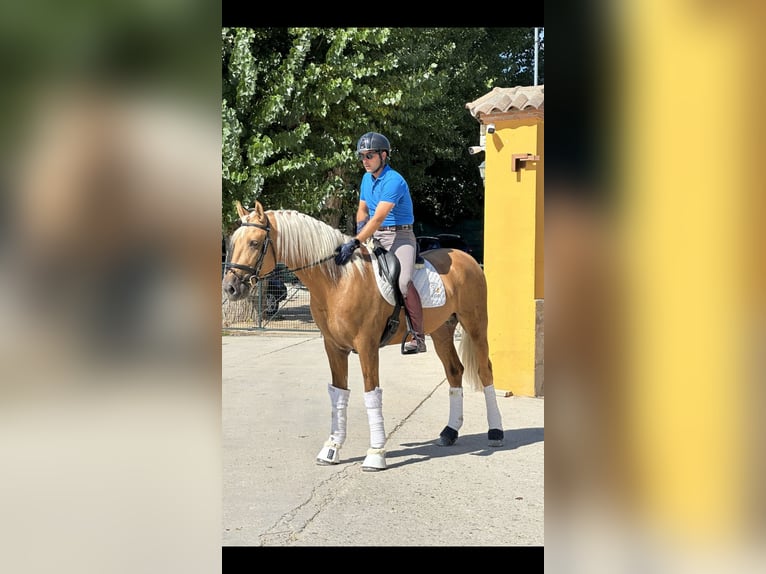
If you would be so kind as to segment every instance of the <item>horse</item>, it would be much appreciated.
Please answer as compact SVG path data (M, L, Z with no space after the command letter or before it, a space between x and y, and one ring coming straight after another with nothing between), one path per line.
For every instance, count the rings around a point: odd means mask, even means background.
M336 265L334 258L340 245L350 240L350 236L311 216L294 210L265 210L259 201L250 212L239 201L235 203L241 225L230 235L231 254L222 283L224 294L231 300L243 299L257 282L268 278L279 262L283 263L299 278L310 293L310 311L323 337L325 351L331 371L331 382L328 386L331 408L331 433L315 458L318 465L338 465L347 430L346 415L350 391L348 387L348 360L351 352L358 354L364 382L364 400L369 422L370 443L361 470L374 472L386 469L385 426L382 411L382 390L379 384L379 348L403 341L407 331L403 307L400 311L398 327L386 342L382 336L395 308L382 294L378 286L369 249L357 248L348 264ZM474 391L484 392L488 426L487 440L490 447L502 447L504 440L502 421L496 398L488 341L487 286L483 269L471 255L457 249L441 248L421 253L422 257L435 269L443 284L444 304L423 309L424 327L444 368L449 385L449 418L437 441L439 446L452 446L456 441L463 422L463 378ZM454 332L458 323L462 326L459 357L454 345Z

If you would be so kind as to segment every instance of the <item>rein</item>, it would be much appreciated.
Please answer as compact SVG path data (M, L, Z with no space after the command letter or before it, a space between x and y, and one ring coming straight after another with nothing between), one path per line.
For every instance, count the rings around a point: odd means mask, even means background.
M235 263L224 263L225 269L230 270L236 269L246 271L247 275L239 278L243 282L249 282L252 287L259 281L273 276L277 271L276 267L270 272L261 277L260 272L267 250L271 245L275 261L277 259L273 244L270 237L271 228L267 219L267 225L245 222L241 223L241 226L251 226L266 230L266 238L261 251L254 267ZM335 257L334 253L315 262L295 268L288 268L287 272L295 272L315 266L325 262Z

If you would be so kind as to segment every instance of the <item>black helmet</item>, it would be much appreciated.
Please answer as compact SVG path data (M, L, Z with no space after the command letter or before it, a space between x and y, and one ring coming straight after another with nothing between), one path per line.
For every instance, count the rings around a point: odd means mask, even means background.
M390 156L391 150L389 140L382 134L374 132L369 132L360 137L357 144L357 153L368 151L386 151Z

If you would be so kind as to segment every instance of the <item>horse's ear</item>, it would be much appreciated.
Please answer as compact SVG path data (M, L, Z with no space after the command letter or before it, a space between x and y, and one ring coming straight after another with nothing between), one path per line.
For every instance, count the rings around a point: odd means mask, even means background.
M265 216L263 207L261 203L257 201L256 200L253 212L257 220L261 221L265 220Z
M248 215L248 211L244 208L239 200L237 200L236 203L236 207L238 214L240 218L244 218Z

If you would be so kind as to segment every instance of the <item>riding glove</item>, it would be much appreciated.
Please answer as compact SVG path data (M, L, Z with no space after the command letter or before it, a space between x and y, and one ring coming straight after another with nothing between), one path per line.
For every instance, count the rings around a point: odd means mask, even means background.
M343 265L347 263L351 258L354 251L356 249L360 246L360 242L356 237L354 239L346 243L341 245L336 252L335 263L339 265Z

